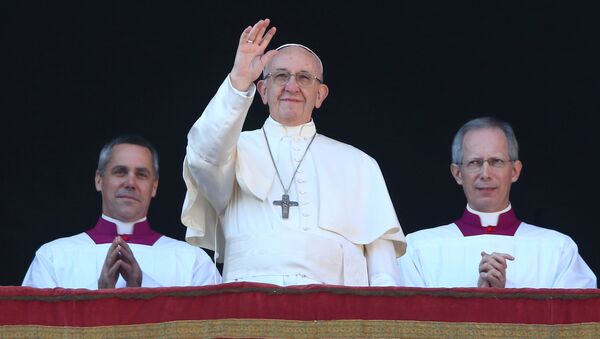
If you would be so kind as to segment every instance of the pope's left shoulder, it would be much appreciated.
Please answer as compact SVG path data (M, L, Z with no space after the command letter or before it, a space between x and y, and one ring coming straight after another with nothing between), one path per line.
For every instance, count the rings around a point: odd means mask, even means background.
M358 148L354 146L349 144L329 137L319 133L317 139L321 147L325 148L326 152L336 152L330 154L335 154L338 156L350 157L368 159L375 161L372 157L365 152Z

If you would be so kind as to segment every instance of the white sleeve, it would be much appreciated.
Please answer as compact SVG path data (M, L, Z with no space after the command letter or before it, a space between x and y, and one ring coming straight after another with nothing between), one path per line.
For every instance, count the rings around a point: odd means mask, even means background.
M37 251L37 252L28 270L22 283L22 286L36 287L39 288L52 288L59 287L56 278L52 263L48 257L44 253L44 246Z
M400 273L400 281L399 286L414 287L427 287L424 279L421 273L421 269L419 261L415 256L411 242L411 235L408 235L406 239L407 241L407 250L405 254L399 258L397 260L398 265Z
M574 241L568 236L561 254L561 259L559 266L553 288L597 288L597 278L593 272L578 253L578 248Z
M192 286L198 286L220 284L222 280L221 276L216 266L207 254L200 248L196 248L196 258L194 268L193 278Z
M414 287L427 287L423 279L420 274L417 266L413 259L408 252L398 259L398 264L400 272L400 281L399 286Z
M210 203L218 213L222 212L226 206L232 193L235 176L235 150L248 110L252 102L256 88L253 84L247 93L237 91L231 84L228 76L222 84L200 117L195 123L188 134L188 144L186 150L186 158L184 165L195 187Z
M393 241L379 238L371 243L366 245L366 255L369 280L369 286L397 286L399 282L399 276L400 276L397 264Z

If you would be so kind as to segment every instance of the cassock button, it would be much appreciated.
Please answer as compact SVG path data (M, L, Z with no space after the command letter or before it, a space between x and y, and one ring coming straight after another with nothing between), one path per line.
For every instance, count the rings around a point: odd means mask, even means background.
M129 236L125 234L126 235L121 235L121 238L125 241L127 242L129 240Z
M494 227L492 226L487 226L486 229L486 233L493 233L494 231Z

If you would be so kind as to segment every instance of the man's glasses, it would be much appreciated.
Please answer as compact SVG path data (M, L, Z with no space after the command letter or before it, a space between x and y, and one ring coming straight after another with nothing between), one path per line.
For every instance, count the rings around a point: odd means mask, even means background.
M490 167L494 169L500 169L504 168L508 164L514 162L514 160L506 160L499 158L494 158L482 159L478 158L476 159L472 159L465 163L460 163L457 165L462 165L467 170L473 172L481 170L486 161Z
M318 78L310 73L305 71L301 71L296 73L292 73L288 71L283 70L279 71L272 72L266 75L265 79L270 77L276 85L282 86L287 84L293 75L297 84L302 87L308 87L312 85L316 79L319 83L323 82Z

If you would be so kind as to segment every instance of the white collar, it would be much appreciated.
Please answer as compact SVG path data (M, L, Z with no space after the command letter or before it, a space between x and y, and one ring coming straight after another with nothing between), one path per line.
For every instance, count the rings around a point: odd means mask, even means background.
M267 133L269 139L279 140L285 137L300 138L311 138L316 132L316 127L312 119L307 123L295 126L287 126L283 125L275 120L270 116L266 120L264 124L264 128Z
M504 209L500 211L496 212L480 212L473 209L467 204L467 210L472 213L479 216L481 223L482 227L491 226L496 226L498 222L499 216L499 215L508 211L512 208L510 202L509 205Z
M133 234L135 224L144 221L148 218L144 217L142 218L133 222L124 222L107 216L103 214L102 213L102 218L106 220L115 224L117 229L117 234Z

